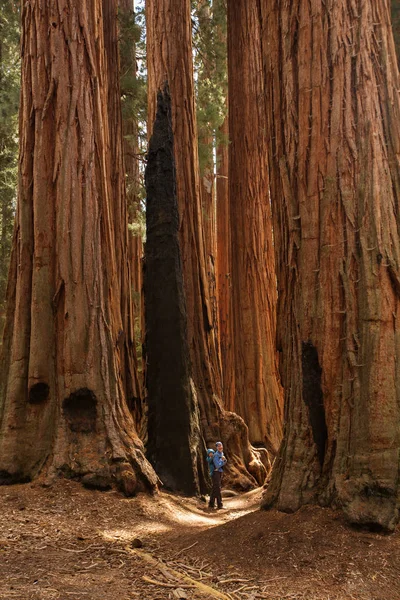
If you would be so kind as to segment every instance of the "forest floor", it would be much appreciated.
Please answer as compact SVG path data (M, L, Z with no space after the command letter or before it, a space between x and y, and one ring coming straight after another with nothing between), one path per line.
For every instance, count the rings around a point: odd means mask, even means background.
M328 509L306 507L295 514L258 511L261 490L224 499L226 510L209 512L203 502L163 493L151 498L143 494L128 500L116 492L90 491L71 481L61 481L49 489L33 484L0 487L0 598L10 600L163 600L175 598L237 600L298 600L400 600L400 529L390 536L354 529L347 526L340 514Z

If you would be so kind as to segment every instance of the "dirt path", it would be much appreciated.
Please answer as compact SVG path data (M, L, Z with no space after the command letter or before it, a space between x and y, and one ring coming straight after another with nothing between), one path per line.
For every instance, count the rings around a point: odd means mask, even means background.
M142 495L134 499L125 499L115 492L87 491L74 482L62 481L50 489L33 484L0 488L0 598L10 600L110 600L162 600L171 598L214 599L214 592L194 587L191 580L181 578L180 573L217 591L221 597L235 600L280 599L331 600L400 600L400 532L387 536L350 529L334 511L306 507L294 515L258 511L260 490L224 500L227 510L209 513L202 502L165 494L152 498Z

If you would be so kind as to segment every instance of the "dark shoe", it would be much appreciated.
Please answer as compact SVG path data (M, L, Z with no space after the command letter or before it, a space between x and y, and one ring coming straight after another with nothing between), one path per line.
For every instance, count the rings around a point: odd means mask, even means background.
M215 506L210 504L208 506L209 509L215 509Z
M221 505L217 507L217 510L224 509L224 507L225 506Z

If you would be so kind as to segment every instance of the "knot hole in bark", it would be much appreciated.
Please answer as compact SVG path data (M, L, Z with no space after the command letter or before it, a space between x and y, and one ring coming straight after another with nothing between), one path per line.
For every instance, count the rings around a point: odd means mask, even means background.
M63 407L64 415L71 431L83 433L89 433L95 431L96 426L97 408L97 401L96 397L92 391L86 388L82 388L73 393L64 400Z
M317 348L310 342L302 342L302 366L303 388L303 398L305 403L309 410L309 417L313 435L314 443L316 444L319 461L322 467L324 461L327 436L327 431L321 384L321 378L322 370L319 363Z
M42 404L48 399L49 395L49 385L44 382L40 382L35 384L30 388L29 393L28 400L30 404Z

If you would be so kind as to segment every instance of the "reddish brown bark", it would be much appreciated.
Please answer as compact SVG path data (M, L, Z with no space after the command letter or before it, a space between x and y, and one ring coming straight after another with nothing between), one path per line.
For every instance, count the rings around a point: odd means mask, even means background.
M2 482L30 480L41 472L53 475L60 473L82 479L88 484L108 486L117 481L126 493L131 494L145 486L153 489L158 478L146 460L126 403L124 366L129 359L129 294L124 298L127 284L126 265L127 256L121 159L121 134L119 126L110 130L109 121L118 118L118 86L111 91L109 67L117 57L107 57L105 49L111 38L104 39L102 1L70 0L66 2L43 3L25 2L22 11L22 89L20 119L20 175L18 204L8 294L8 312L5 332L0 395L0 472ZM119 190L113 190L111 163L119 178L113 182Z
M216 291L215 265L216 255L216 226L215 187L212 158L210 158L200 174L200 197L204 235L205 258L209 287L209 293L211 305L212 321L212 328L217 332L217 314ZM209 146L212 150L213 140L211 136L203 139L202 143Z
M217 276L218 322L218 335L222 374L223 398L225 408L234 411L234 387L235 381L234 374L232 350L231 291L231 267L230 244L229 207L228 162L228 116L219 130L223 141L217 146L217 159L216 202L217 224Z
M214 167L211 158L200 175L200 198L203 224L204 228L205 263L208 281L208 290L210 301L210 307L214 339L218 341L218 311L216 281L216 254L217 250L216 239L216 201L214 175L213 171ZM211 149L214 141L209 137L202 143L208 144ZM220 363L220 357L217 343L217 359ZM219 366L219 372L222 367Z
M128 184L126 193L128 212L128 220L130 224L135 223L140 208L139 203L140 203L138 191L140 182L139 156L138 139L138 126L135 114L129 114L122 120L123 136L123 148L125 171ZM133 289L135 293L140 293L142 286L142 267L143 245L141 236L130 232L129 239L129 257L131 265L133 284ZM133 78L136 78L136 47L132 42L130 55L125 58L121 56L121 64L120 71L122 77L128 74ZM118 0L119 11L123 20L129 22L134 20L134 0ZM137 301L138 307L140 307L140 301Z
M267 162L268 150L261 49L261 25L258 0L229 0L228 13L229 148L229 193L231 244L231 279L235 392L233 402L233 410L242 416L249 428L249 436L252 443L265 445L272 453L277 454L282 435L282 392L279 379L275 342L276 317L275 313L277 296Z
M400 279L399 212L400 182L399 158L400 134L399 77L389 15L389 2L361 1L295 1L290 4L262 1L268 132L271 142L270 173L279 297L278 338L282 356L283 385L286 391L286 433L265 503L291 511L308 502L340 505L352 521L392 529L398 518L400 426L399 395L399 301Z
M141 235L137 230L137 223L140 211L139 187L140 181L138 138L138 126L135 114L128 114L122 120L123 144L123 152L126 180L126 198L128 218L128 223L134 228L128 232L128 249L129 269L131 280L131 289L134 313L133 330L133 339L141 337L140 332L142 328L142 279L143 243ZM144 437L145 421L143 399L144 395L142 371L136 368L137 386L128 399L128 404L134 418L137 429L142 438ZM136 48L133 42L128 57L121 56L120 71L122 78L128 73L131 77L136 78ZM134 0L118 0L118 4L121 18L125 22L134 20Z
M121 367L127 403L135 418L136 424L140 426L140 418L138 414L141 410L142 404L141 400L142 392L138 376L135 342L135 318L133 296L134 282L139 277L133 273L138 270L138 265L133 263L130 253L131 247L131 236L128 232L127 225L128 201L125 184L126 172L121 134L123 128L121 112L120 69L118 46L117 5L116 1L103 0L103 18L105 53L107 61L107 77L108 95L107 100L109 136L110 142L107 157L109 161L109 172L111 176L111 190L113 195L111 205L114 211L114 226L116 257L116 262L121 280L120 289L121 314L123 325L119 341L121 352Z
M146 16L147 23L149 106L149 123L153 124L157 91L168 81L171 93L175 159L177 178L177 191L180 225L180 242L188 322L188 337L193 377L201 412L201 427L205 439L209 445L221 437L230 455L231 475L239 485L249 486L264 478L265 470L259 459L252 451L247 438L247 429L240 418L224 411L221 404L221 378L217 354L205 259L205 248L199 189L199 177L193 83L190 4L189 0L148 0Z

